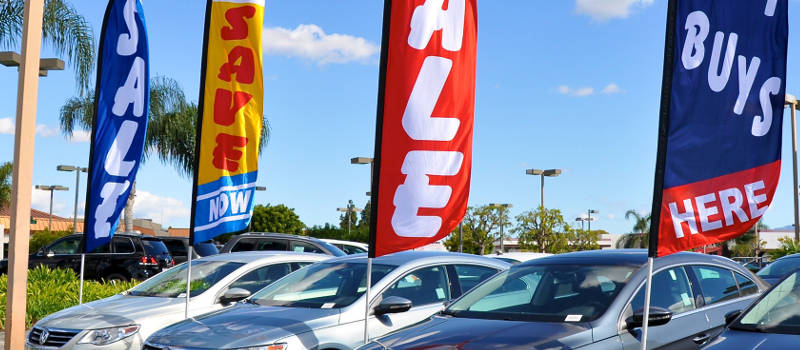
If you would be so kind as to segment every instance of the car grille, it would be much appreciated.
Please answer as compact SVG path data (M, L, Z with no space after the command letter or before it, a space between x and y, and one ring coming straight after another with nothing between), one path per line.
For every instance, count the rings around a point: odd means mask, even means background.
M34 345L41 345L53 347L60 347L64 345L68 342L80 332L80 330L60 329L46 329L48 334L48 335L44 343L41 342L42 334L45 329L42 328L34 327L29 334L28 338L28 342Z

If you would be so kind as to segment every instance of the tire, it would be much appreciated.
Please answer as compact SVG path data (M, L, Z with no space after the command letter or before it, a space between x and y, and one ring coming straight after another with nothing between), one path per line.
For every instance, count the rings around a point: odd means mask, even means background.
M113 284L115 284L118 282L126 282L129 280L126 276L116 273L112 273L105 277L105 280Z

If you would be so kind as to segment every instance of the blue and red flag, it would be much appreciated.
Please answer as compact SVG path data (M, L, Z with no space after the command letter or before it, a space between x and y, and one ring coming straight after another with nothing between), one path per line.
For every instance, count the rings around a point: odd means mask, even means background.
M668 27L659 137L659 152L656 174L652 221L655 234L651 237L650 256L661 256L701 246L728 240L742 234L758 221L769 206L774 196L780 173L782 120L785 97L788 27L787 0L736 1L722 0L673 0L671 4Z

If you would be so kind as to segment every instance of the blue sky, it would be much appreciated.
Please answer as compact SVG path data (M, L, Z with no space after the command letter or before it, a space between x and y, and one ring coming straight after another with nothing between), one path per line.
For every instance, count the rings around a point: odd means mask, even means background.
M601 212L592 226L614 233L628 233L633 223L624 219L626 209L649 212L652 192L666 9L666 0L623 0L501 1L479 0L479 30L474 147L470 204L513 203L512 216L533 208L539 204L539 178L523 174L526 168L562 168L562 176L546 179L546 207L560 208L569 222L590 208ZM256 204L282 203L294 209L307 225L339 222L336 210L351 199L363 207L369 185L369 167L349 164L350 157L373 155L382 1L267 0L264 30L265 113L272 127L271 139L260 158L259 184L268 189L255 195ZM150 72L178 79L190 99L197 101L205 1L143 1L150 41ZM55 171L57 164L84 165L88 162L89 143L80 139L68 140L58 131L58 110L76 92L72 71L63 71L41 79L33 183L69 185L71 191L56 193L55 213L71 217L75 175ZM188 227L191 180L153 159L139 169L136 215L176 227ZM767 226L776 227L792 224L791 133L788 109L785 114L782 177L772 207L763 218ZM12 160L17 70L0 66L0 154L0 161ZM97 39L105 5L95 0L71 0L78 10L92 23ZM800 60L792 56L800 42L790 34L787 91L800 96L800 80L794 79ZM33 208L47 210L48 193L34 191ZM800 2L791 0L790 14L800 10ZM53 53L45 46L44 57Z

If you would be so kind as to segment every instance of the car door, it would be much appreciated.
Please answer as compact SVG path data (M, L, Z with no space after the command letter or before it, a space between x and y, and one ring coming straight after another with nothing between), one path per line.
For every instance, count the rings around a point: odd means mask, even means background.
M444 265L436 265L417 269L407 273L382 292L379 298L374 299L372 306L376 306L381 300L391 296L406 298L412 302L412 306L408 311L390 314L371 316L369 321L370 337L373 338L381 336L389 332L400 329L423 320L441 310L445 302L449 301L451 297L446 269Z
M69 268L79 272L79 267L81 236L69 236L58 240L45 248L39 258L30 262L29 266L34 267L38 265L46 266L52 269L57 268Z
M491 267L465 264L456 264L454 265L448 265L452 298L457 298L492 276L496 274L499 270Z
M707 333L710 339L718 335L724 330L725 322L725 315L731 311L742 310L751 304L758 292L758 287L752 280L740 274L723 267L706 265L695 265L690 268L694 278L701 289L705 305L705 313L709 316L710 328Z
M651 306L656 306L668 309L673 313L672 319L665 325L649 327L648 334L647 349L661 348L666 349L698 349L699 345L695 343L695 338L704 336L708 330L709 324L706 313L697 309L702 306L702 299L692 287L686 268L682 266L675 266L666 268L654 274L652 282ZM644 298L645 286L643 283L632 300L626 307L622 315L619 336L625 350L639 350L641 346L641 328L630 329L625 329L624 320L633 314L634 310L642 309L644 305Z

